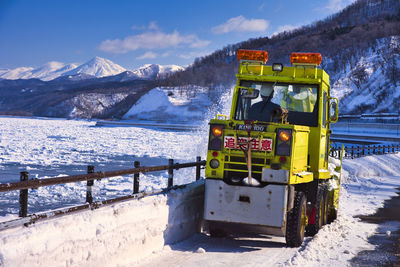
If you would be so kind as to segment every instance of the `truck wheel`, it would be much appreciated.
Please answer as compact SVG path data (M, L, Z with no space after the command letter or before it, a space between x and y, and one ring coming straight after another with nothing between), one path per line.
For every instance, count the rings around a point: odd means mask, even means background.
M301 245L304 239L305 228L308 222L306 210L307 206L306 205L306 195L302 192L296 192L294 200L294 206L291 211L287 213L286 240L287 246L292 247L297 247Z
M311 223L308 224L306 228L306 232L308 236L313 236L318 233L319 229L322 228L323 224L324 203L324 190L320 187L318 187L318 189L316 201L315 205L312 207L310 215L313 218L309 218Z
M337 219L337 210L334 206L334 192L332 192L328 194L329 197L327 211L327 223L330 223Z
M323 207L324 205L323 212L323 225L328 224L329 204L329 192L327 188L325 187L323 190Z

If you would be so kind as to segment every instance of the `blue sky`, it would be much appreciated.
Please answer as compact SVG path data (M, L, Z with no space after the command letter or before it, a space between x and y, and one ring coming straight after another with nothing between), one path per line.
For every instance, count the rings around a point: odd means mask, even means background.
M192 63L195 58L206 55L219 48L255 37L268 36L283 30L308 24L335 13L355 0L306 0L288 1L264 0L246 1L232 0L228 1L216 0L189 1L179 0L108 0L0 0L0 68L14 68L24 66L37 67L51 61L57 61L65 63L83 63L96 56L107 58L128 69L133 69L148 63L187 65Z

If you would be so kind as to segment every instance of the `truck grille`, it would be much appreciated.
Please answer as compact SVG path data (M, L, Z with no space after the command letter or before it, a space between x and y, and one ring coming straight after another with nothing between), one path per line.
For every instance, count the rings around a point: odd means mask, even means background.
M225 156L224 171L224 178L233 177L240 178L247 177L248 171L245 156L237 156L227 155ZM265 158L252 158L252 176L257 179L261 179L262 168L266 165L270 165L270 160Z

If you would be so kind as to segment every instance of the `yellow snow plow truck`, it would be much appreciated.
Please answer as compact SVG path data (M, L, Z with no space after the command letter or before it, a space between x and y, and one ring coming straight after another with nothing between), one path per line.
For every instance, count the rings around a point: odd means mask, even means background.
M338 100L330 95L329 75L323 70L318 68L322 59L320 53L291 53L290 60L293 66L284 66L278 62L267 66L268 53L264 51L248 50L238 50L237 55L240 63L233 95L230 117L219 115L210 121L210 127L206 171L204 216L211 236L218 236L231 231L240 232L264 233L285 236L287 245L291 247L301 246L305 234L315 235L323 225L334 220L337 216L341 163L334 171L328 168L331 129L330 124L338 120Z

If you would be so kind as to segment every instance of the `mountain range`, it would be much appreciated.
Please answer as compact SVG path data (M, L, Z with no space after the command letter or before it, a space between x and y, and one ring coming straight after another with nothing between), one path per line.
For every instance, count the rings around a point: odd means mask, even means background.
M47 63L37 68L29 67L20 67L13 69L0 69L0 78L5 79L10 79L14 80L21 79L31 79L35 78L44 81L50 81L65 76L75 80L81 80L91 78L98 78L117 75L127 71L128 73L125 78L134 79L154 79L176 71L180 71L185 68L175 65L171 65L163 66L155 64L147 64L135 70L130 71L110 60L99 57L96 56L82 65L72 64L66 64L54 61Z
M229 45L206 56L195 59L193 63L184 69L177 66L163 66L152 64L145 65L138 69L130 71L108 60L97 57L79 66L72 64L65 64L57 62L50 62L37 69L26 67L9 70L0 70L0 114L34 116L45 116L79 118L122 118L141 97L155 87L162 87L168 91L167 96L177 94L190 100L198 93L196 88L204 88L204 94L212 97L212 101L218 105L221 92L218 88L230 89L234 83L238 64L235 52L239 49L268 50L270 63L277 62L290 65L289 58L291 52L320 52L323 56L321 67L330 75L330 83L332 87L332 95L340 99L340 113L348 114L398 112L400 105L400 0L357 0L343 10L323 20L288 31L273 35L250 39L239 43ZM155 117L159 112L153 112Z

